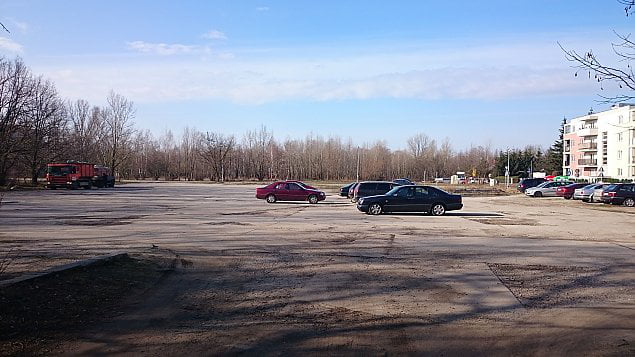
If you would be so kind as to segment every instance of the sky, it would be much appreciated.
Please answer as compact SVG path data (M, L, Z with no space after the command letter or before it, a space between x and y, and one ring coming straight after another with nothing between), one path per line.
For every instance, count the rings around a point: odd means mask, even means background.
M608 108L597 95L611 93L609 86L604 91L584 74L577 76L558 45L581 52L590 50L611 62L611 42L617 41L614 32L629 33L634 23L617 0L597 1L534 0L530 1L242 1L87 1L3 0L0 4L0 19L11 32L0 33L0 56L11 58L19 55L34 72L52 80L63 98L87 100L101 106L111 89L136 103L136 127L160 135L170 129L176 136L186 127L241 136L247 131L266 126L278 139L337 136L360 145L382 139L393 149L405 148L407 138L421 132L439 141L447 138L457 150L485 144L498 149L539 145L547 148L557 137L561 119L583 115L591 108L598 111Z

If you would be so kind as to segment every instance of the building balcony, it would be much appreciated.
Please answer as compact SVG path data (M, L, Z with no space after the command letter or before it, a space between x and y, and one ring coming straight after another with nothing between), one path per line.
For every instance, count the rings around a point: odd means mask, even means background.
M597 151L597 143L582 143L578 146L580 151Z
M579 159L578 161L578 165L583 166L597 166L597 159Z
M577 135L582 137L591 136L597 136L598 134L598 129L594 127L585 127L585 128L578 130Z

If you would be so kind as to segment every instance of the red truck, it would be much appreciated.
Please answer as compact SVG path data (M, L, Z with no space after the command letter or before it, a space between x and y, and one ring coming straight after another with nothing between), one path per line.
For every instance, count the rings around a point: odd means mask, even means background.
M111 171L108 167L82 162L68 161L64 163L51 163L47 164L47 172L46 176L47 184L47 188L54 189L60 187L64 188L77 189L81 187L85 189L90 189L94 186L99 187L114 187L115 183L115 179Z

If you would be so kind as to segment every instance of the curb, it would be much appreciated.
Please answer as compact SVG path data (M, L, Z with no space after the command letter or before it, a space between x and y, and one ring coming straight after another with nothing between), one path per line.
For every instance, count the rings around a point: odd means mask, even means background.
M88 259L51 268L40 272L28 273L18 277L7 280L0 281L0 288L7 287L18 283L43 277L64 271L80 267L84 267L99 263L113 260L122 257L127 257L129 253L123 252L117 252Z

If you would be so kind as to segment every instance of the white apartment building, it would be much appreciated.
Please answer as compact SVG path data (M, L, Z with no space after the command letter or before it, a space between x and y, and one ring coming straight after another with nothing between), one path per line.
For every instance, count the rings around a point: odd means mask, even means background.
M564 131L563 173L569 176L597 181L603 178L626 179L635 180L635 104L615 104L608 110L571 119L565 124Z

